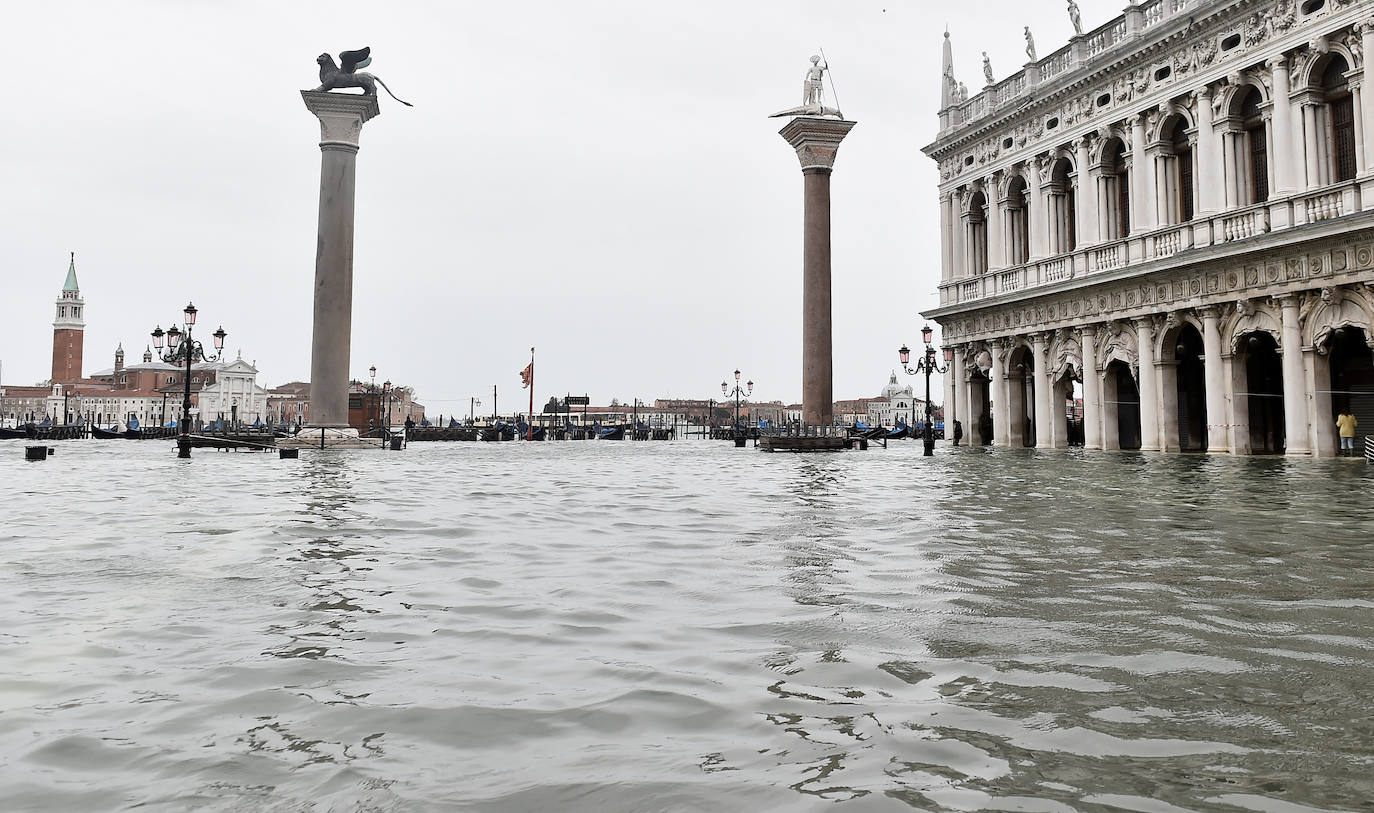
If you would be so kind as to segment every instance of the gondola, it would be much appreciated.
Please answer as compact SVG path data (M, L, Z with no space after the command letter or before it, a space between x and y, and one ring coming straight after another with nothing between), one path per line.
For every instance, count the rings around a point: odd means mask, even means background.
M116 429L106 429L95 426L90 426L90 437L98 439L114 439L122 437L120 431Z
M622 425L617 427L609 427L601 429L598 437L602 440L625 440L625 429Z
M909 428L904 425L898 425L894 430L889 431L887 435L888 439L901 439L909 437L911 434Z
M26 426L11 428L0 428L0 439L27 439L31 437L30 432L30 428Z

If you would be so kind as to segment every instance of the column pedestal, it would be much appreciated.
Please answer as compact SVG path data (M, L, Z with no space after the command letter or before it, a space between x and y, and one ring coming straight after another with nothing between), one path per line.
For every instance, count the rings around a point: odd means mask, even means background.
M311 426L300 435L315 434L315 445L356 441L358 432L348 425L348 391L351 333L356 156L362 124L379 114L377 97L353 94L301 91L307 109L318 117L321 129L320 148L322 152L314 297L311 379Z
M831 293L830 180L838 145L857 122L829 118L801 116L790 120L779 132L796 151L804 177L802 372L803 420L806 425L829 427L833 422L833 385Z

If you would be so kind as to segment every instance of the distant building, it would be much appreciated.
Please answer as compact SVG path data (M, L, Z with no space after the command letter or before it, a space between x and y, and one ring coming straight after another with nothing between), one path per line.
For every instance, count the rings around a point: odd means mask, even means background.
M426 417L425 407L414 399L413 389L406 386L395 386L383 397L381 386L371 390L369 384L354 380L349 383L349 425L361 431L386 424L389 415L391 426L401 426L409 418L419 425ZM310 381L292 381L266 391L266 421L273 425L308 425L310 421Z
M924 401L915 397L911 386L900 386L894 371L891 375L889 383L885 386L878 397L868 401L867 410L867 422L873 426L895 426L899 423L908 426L915 426L916 422L924 420Z

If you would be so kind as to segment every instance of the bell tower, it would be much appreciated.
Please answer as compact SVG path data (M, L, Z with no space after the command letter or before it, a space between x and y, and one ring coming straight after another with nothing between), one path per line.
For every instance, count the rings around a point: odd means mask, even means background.
M84 324L84 301L81 297L74 266L74 255L73 251L62 292L56 302L54 329L51 383L65 383L79 381L82 377L82 359Z

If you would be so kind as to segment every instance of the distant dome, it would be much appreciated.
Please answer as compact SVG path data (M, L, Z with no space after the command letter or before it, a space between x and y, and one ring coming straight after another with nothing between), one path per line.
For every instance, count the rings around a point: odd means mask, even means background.
M880 397L884 399L892 399L899 396L912 397L913 393L909 386L903 387L898 382L894 371L891 375L889 384L885 386L881 392Z

